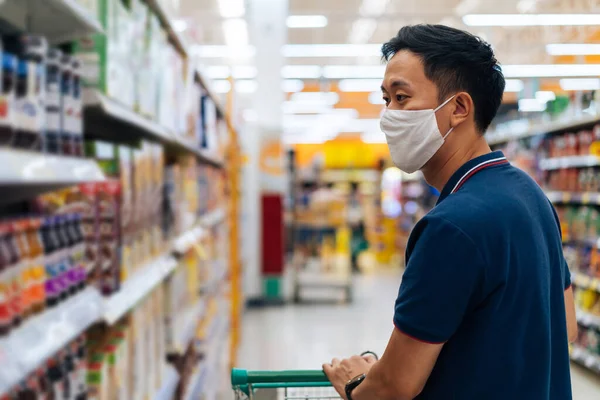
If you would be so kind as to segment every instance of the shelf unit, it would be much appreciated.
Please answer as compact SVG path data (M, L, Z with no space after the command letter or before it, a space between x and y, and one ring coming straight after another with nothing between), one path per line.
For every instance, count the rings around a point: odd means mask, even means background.
M595 372L600 374L600 357L591 353L587 350L578 346L573 346L570 356L571 360Z
M103 28L97 18L85 9L75 0L6 0L0 3L0 16L18 31L25 31L46 36L51 44L59 44L91 34L103 32Z
M579 156L573 156L563 157L549 158L540 160L539 166L541 170L554 170L564 168L582 168L587 167L600 166L600 157L592 155L583 155Z
M558 191L547 191L546 194L548 198L552 203L559 204L566 204L589 205L600 205L600 193L592 192L586 192L582 193Z
M525 129L507 132L491 132L486 135L489 145L496 145L515 140L523 139L547 134L558 133L581 128L600 122L600 118L596 115L582 115L578 117L562 119L554 121L544 122L535 124Z
M600 316L592 314L588 312L579 309L576 311L577 319L578 323L579 323L584 326L589 327L600 329Z
M47 359L69 343L79 335L101 319L103 306L102 296L94 289L88 288L80 293L35 317L26 321L22 326L0 341L0 355L2 367L0 371L0 393L4 393L31 373Z
M182 318L184 325L175 339L175 350L181 352L194 340L199 322L206 317L206 295L216 296L226 277L236 277L238 283L241 268L237 253L239 242L237 223L239 212L239 173L241 163L236 131L228 115L232 102L225 108L211 89L208 80L196 69L193 76L214 103L219 117L226 121L228 129L223 140L228 141L226 159L216 155L185 139L154 121L96 90L84 90L85 137L98 138L117 143L136 143L143 139L162 144L167 153L174 156L193 155L199 163L226 170L232 195L225 204L201 217L192 228L173 240L164 253L141 266L123 282L119 291L105 298L95 288L89 287L63 302L26 321L0 341L0 396L21 382L47 360L95 324L113 324L131 311L178 268L178 259L203 240L211 229L224 222L228 223L231 254L226 261L222 259L210 261L214 277L204 289L197 302L185 312ZM105 181L106 177L98 163L91 159L49 155L41 153L0 148L0 158L3 167L0 171L1 205L28 199L49 191L83 183ZM28 32L45 36L51 45L63 44L93 34L103 33L103 28L97 17L74 0L0 0L0 18L4 33ZM185 39L174 27L172 13L156 0L144 1L156 16L167 33L170 42L186 59L190 53ZM173 399L183 378L173 366L168 366L160 390L151 398L159 400ZM201 397L207 370L202 363L187 392L191 399ZM212 324L240 313L232 308L215 317ZM220 349L227 343L228 334L221 332L213 338ZM238 323L232 323L223 328L236 327ZM231 345L231 352L235 353L235 345Z

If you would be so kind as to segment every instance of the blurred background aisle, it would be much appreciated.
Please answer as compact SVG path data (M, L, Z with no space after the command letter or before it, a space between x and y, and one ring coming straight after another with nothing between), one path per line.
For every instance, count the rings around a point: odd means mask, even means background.
M566 255L573 274L580 334L571 351L575 400L600 397L600 89L600 0L0 0L0 400L59 399L77 400L226 399L231 365L253 368L317 368L329 358L370 349L382 352L391 330L392 305L399 284L407 238L415 223L436 204L438 193L417 174L407 175L393 167L379 122L382 109L380 48L405 24L440 23L469 31L492 43L508 82L500 111L486 137L494 149L502 149L511 161L535 178L559 211ZM358 313L368 319L355 324Z

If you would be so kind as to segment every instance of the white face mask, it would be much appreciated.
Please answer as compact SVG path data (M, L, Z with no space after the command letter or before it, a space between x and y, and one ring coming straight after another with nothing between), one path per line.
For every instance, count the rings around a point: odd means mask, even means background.
M447 136L452 132L453 127L442 137L438 127L435 113L455 97L455 94L435 109L416 110L394 110L386 109L381 119L380 124L381 129L385 134L393 162L398 168L407 173L412 173L422 168L442 146Z

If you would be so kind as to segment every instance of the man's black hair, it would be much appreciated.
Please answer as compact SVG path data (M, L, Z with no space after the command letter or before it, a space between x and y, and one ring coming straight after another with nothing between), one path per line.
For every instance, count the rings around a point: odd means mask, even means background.
M397 35L382 46L383 59L388 62L398 51L407 50L420 57L423 63L426 77L437 85L440 103L457 92L464 91L470 94L474 103L474 117L477 128L482 134L486 131L496 114L501 103L505 86L505 80L498 62L490 45L478 37L467 32L442 25L416 25L402 27Z

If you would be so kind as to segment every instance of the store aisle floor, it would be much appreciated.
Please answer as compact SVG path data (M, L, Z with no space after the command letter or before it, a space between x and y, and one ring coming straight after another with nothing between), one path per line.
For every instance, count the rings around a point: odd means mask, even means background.
M394 303L400 279L400 274L389 273L357 278L355 300L351 305L338 304L332 305L315 304L251 310L244 316L243 335L243 342L240 350L238 367L251 369L319 369L322 363L334 357L342 357L370 350L383 353L393 327L392 320ZM600 398L600 378L574 365L572 369L574 400L591 400Z

